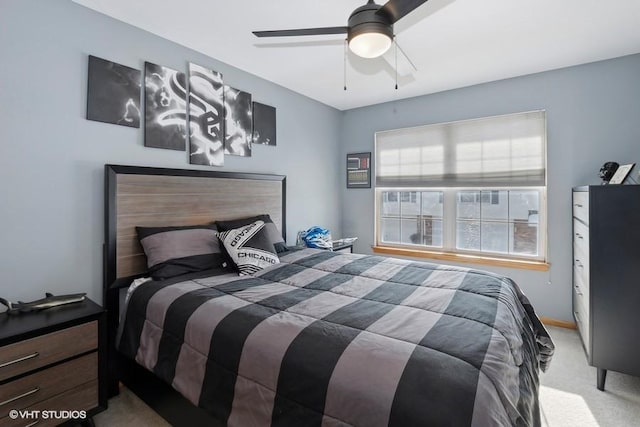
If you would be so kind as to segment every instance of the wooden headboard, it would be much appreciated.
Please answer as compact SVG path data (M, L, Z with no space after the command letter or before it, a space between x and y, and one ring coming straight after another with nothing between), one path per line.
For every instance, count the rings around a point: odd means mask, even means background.
M146 259L136 234L135 226L168 226L210 224L217 220L227 220L268 213L285 237L285 199L286 177L279 175L172 169L113 165L105 165L105 287L112 286L115 282L140 276L146 272Z
M120 290L128 286L134 278L142 276L147 271L146 260L136 234L135 226L165 226L210 224L217 220L234 219L268 213L286 238L286 176L277 175L189 170L113 165L105 165L105 231L104 254L104 305L107 311L107 325L106 336L107 348L108 354L108 392L110 396L117 394L120 358L115 348L115 342L119 316Z

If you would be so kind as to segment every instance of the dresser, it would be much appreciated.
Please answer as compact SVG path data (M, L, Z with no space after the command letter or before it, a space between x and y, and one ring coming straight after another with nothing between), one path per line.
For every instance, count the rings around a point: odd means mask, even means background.
M605 185L573 188L573 313L587 357L589 364L597 368L597 388L604 390L607 369L640 377L640 261L640 185Z
M105 313L102 307L87 299L83 302L56 307L32 313L9 314L5 313L0 314L0 426L54 426L71 419L84 424L92 424L91 417L96 413L106 408L105 356Z

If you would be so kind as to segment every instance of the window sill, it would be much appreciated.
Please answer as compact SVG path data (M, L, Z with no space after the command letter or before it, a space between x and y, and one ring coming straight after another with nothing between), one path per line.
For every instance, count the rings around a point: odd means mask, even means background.
M488 265L511 268L515 268L539 271L548 271L551 264L541 261L532 261L502 258L497 258L473 255L467 255L451 253L391 247L381 246L372 246L373 252L383 254L423 258L464 263L471 263Z

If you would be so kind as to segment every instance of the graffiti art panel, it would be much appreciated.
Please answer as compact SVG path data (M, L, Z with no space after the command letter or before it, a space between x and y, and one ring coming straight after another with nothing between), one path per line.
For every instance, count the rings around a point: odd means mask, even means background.
M88 77L87 119L137 128L140 128L140 105L141 71L94 56L89 56Z
M151 147L185 151L186 148L187 126L186 114L187 110L187 99L186 78L185 74L170 68L146 62L145 67L145 125L144 146Z
M252 128L252 96L248 93L225 85L225 154L241 156L247 157L251 156Z
M224 90L222 74L190 62L189 67L189 145L190 163L199 165L220 166L224 165Z
M274 107L256 102L253 102L253 144L261 144L273 146L276 146L276 110Z

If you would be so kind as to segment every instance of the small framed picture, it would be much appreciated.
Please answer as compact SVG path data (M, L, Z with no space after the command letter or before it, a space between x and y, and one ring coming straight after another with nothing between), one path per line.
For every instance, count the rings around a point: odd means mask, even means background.
M346 163L346 170L347 188L371 188L371 152L364 153L355 153L347 154Z
M623 184L624 182L635 165L635 163L631 163L633 164L620 165L611 179L610 178L609 184Z

